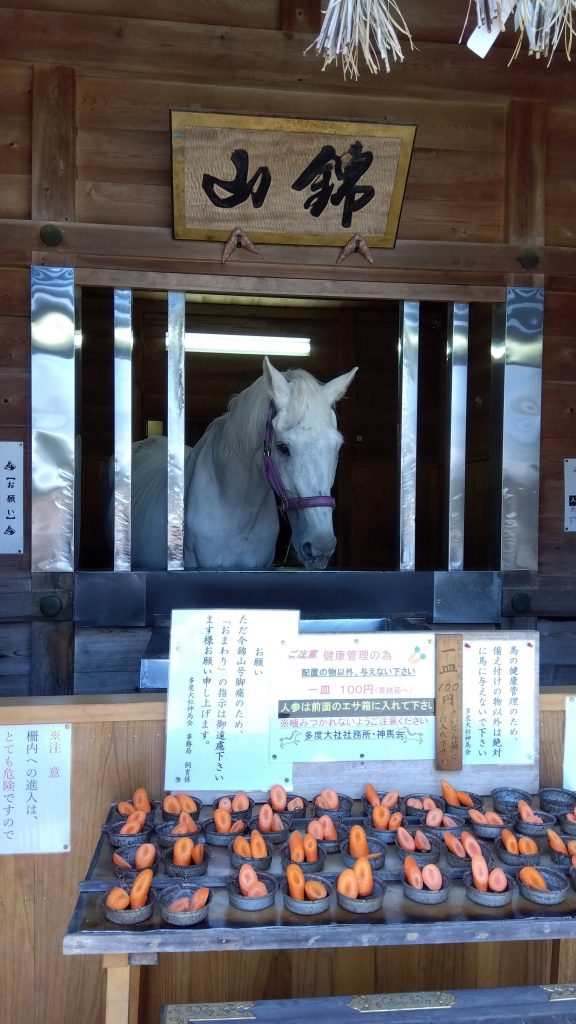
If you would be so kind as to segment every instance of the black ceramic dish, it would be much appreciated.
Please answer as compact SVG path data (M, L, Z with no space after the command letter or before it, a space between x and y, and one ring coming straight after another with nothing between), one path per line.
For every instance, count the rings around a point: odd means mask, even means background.
M384 882L374 877L372 894L368 896L359 896L355 898L348 897L337 891L337 901L339 906L353 914L365 914L372 913L382 908L386 886Z
M499 787L491 791L491 795L493 807L498 813L512 816L516 815L518 802L523 800L532 806L532 795L521 789L505 787Z
M182 834L174 834L172 830L175 826L173 822L157 822L154 831L160 846L165 847L173 847L176 841L180 838L186 837L192 839L194 843L202 841L204 834L203 826L197 826L195 831Z
M327 896L316 900L303 899L305 900L297 900L290 896L286 879L282 879L279 886L280 891L282 894L285 908L290 911L301 916L314 916L324 912L329 909L332 895L334 891L333 883L319 874L312 874L307 877L307 881L313 880L321 883L327 889Z
M557 904L563 901L568 893L569 881L565 873L548 868L540 867L538 869L548 886L547 890L540 890L527 885L519 878L518 881L520 892L524 897L532 902L547 906Z
M165 847L162 853L162 859L166 873L172 877L179 878L186 880L201 876L207 873L211 855L211 851L206 844L201 844L203 851L202 861L198 864L193 862L188 865L180 865L174 864L173 855L173 847Z
M157 897L157 901L161 915L167 923L181 927L187 927L198 923L208 916L212 894L210 891L205 905L197 910L170 910L171 905L183 897L190 897L202 887L194 884L181 883L161 889Z
M266 896L254 897L244 896L240 890L237 874L226 879L226 887L230 904L237 909L252 912L263 910L273 905L278 885L276 878L272 875L265 872L256 872L259 881L264 882L267 890Z
M384 868L385 864L386 852L387 844L373 836L367 835L367 841L371 867L375 871ZM348 867L353 867L356 860L350 853L349 846L349 836L340 845L340 851L343 863Z
M538 795L541 809L546 812L558 815L573 810L576 805L576 793L567 789L547 787L539 790Z
M515 891L517 891L517 884L512 874L506 873L508 884L507 889L500 893L491 891L483 892L479 891L473 884L472 875L470 871L466 871L463 878L467 898L479 905L487 907L500 907L508 905L512 900Z
M328 809L319 807L316 802L317 798L322 794L317 794L312 801L313 811L315 817L320 817L326 813L331 817L348 817L351 813L353 801L352 797L348 796L344 794L338 793L339 803L338 807L334 809Z
M248 796L248 807L240 810L232 810L231 808L227 808L231 815L232 820L235 821L239 819L244 820L250 819L254 812L254 800ZM231 801L239 794L229 794L218 797L213 800L212 805L213 810L218 810L221 799L226 799Z
M396 840L396 851L403 862L407 856L411 856L420 867L428 863L438 863L444 845L442 841L436 836L424 833L430 844L430 850L416 850L412 851L402 848ZM415 836L411 833L413 838Z

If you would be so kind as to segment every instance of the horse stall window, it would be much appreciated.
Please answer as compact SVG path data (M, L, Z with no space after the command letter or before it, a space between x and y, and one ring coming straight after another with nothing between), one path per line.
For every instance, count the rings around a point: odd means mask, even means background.
M329 381L355 366L359 368L352 387L337 407L338 422L345 439L334 484L336 551L329 566L347 569L398 569L400 564L401 464L405 417L398 359L404 306L415 307L418 385L415 416L413 501L414 505L414 570L448 570L450 448L447 442L453 399L448 371L454 304L428 301L406 304L391 301L287 300L252 297L186 296L186 330L310 336L310 359L274 358L274 365L282 371L298 363L321 381ZM462 569L493 570L501 568L502 452L502 392L497 383L494 331L498 318L490 302L473 302L464 306L467 328L464 399L465 435L462 475L465 497L462 521ZM103 532L102 475L114 448L114 293L108 288L83 288L81 301L82 347L77 424L81 439L81 535L78 566L83 569L110 569L114 563ZM165 292L136 292L131 296L133 334L131 415L133 440L167 428L166 336L169 300ZM228 401L262 374L262 357L185 354L185 442L194 445L209 423L227 410ZM282 526L273 565L292 564L288 531Z

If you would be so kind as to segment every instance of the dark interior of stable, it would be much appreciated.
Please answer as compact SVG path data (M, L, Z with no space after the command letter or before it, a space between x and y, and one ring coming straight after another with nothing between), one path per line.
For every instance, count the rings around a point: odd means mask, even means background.
M300 364L324 382L356 365L360 368L353 385L337 409L339 426L344 437L334 489L337 545L331 568L391 570L398 568L398 363L399 303L392 301L311 300L187 295L186 329L217 332L308 336L311 340L311 357L299 361L280 355L272 360L281 371ZM81 298L82 349L77 408L82 455L80 569L111 569L112 559L102 531L102 472L114 449L113 289L86 287ZM419 376L416 502L416 569L423 570L446 569L446 527L444 514L446 477L447 380L446 376L448 303L423 301L420 306ZM489 515L495 496L491 459L498 456L497 442L491 435L491 354L492 306L487 303L471 303L468 359L465 536L464 557L466 570L498 569L498 517ZM168 295L164 292L135 292L133 298L133 440L144 438L150 431L165 432L167 411L166 331ZM262 357L186 353L186 444L194 445L212 419L225 412L229 398L249 385L261 373ZM281 527L274 566L291 565L287 526Z

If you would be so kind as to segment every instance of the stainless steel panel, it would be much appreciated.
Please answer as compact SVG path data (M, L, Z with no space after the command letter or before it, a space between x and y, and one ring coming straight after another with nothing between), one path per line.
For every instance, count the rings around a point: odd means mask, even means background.
M501 569L507 569L538 570L539 483L544 293L543 288L509 288L507 292L503 410L501 539Z
M184 485L185 421L185 293L168 293L167 366L168 386L168 491L167 498L168 520L168 557L167 566L169 570L184 570Z
M400 413L401 421L399 427L399 562L401 571L415 570L416 477L417 461L417 420L419 329L419 302L404 302L401 307L399 347L399 379Z
M114 292L114 570L119 571L129 571L131 567L131 496L132 438L132 351L133 345L132 322L132 294L130 290L116 290Z
M32 508L31 571L72 571L74 567L75 443L75 350L74 271L71 267L31 267L31 414L32 436Z
M453 572L434 572L434 581L433 623L438 624L445 623L474 624L478 623L497 624L501 622L502 588L500 573L488 571Z
M466 481L466 433L468 354L469 306L465 303L452 303L449 310L447 349L447 408L448 419L446 441L447 446L446 463L447 470L446 493L447 539L447 564L449 570L458 571L464 568L465 487Z

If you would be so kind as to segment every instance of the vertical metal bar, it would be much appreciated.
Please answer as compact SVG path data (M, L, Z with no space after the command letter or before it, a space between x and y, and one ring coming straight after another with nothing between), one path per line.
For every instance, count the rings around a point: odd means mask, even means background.
M448 423L446 435L447 448L446 467L447 471L446 490L447 532L447 570L464 570L464 542L466 463L466 423L467 401L469 312L468 303L452 303L449 308L447 350L447 411Z
M175 293L169 292L168 299L167 364L168 368L168 458L167 497L168 519L168 570L182 570L184 566L184 466L185 444L185 293Z
M540 446L544 295L544 288L511 287L507 288L502 453L501 570L538 570Z
M131 499L132 441L132 353L133 343L132 320L132 291L115 289L114 294L114 571L127 571L131 570Z
M399 455L399 552L400 571L415 570L416 469L417 465L417 418L418 379L419 321L419 302L404 302L401 307L400 320L399 355L399 392L400 396Z
M74 571L75 427L74 270L70 268L32 266L31 271L31 360L32 494L31 567L33 571Z

